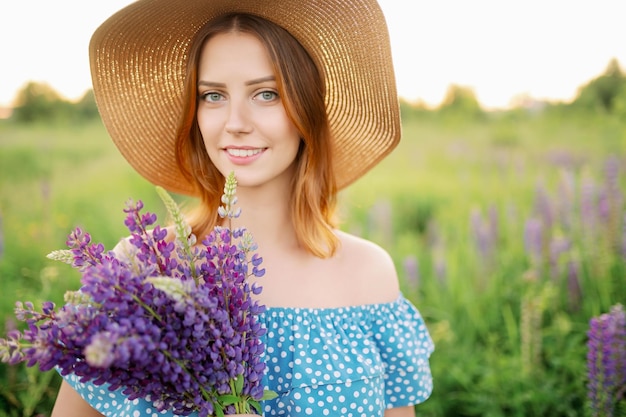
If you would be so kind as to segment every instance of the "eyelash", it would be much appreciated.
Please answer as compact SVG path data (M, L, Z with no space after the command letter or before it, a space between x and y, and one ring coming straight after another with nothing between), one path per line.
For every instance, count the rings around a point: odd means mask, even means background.
M208 92L200 94L200 100L213 103L223 99L224 95L218 92ZM263 95L271 93L272 97L266 99L260 98L264 101L272 101L278 98L278 93L272 90L264 90L259 92L254 95L254 99ZM211 96L215 96L214 99L210 99Z

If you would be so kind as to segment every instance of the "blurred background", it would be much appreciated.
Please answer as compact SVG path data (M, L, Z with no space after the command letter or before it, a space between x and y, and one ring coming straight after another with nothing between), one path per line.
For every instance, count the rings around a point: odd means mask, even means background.
M474 1L407 2L381 0L389 25L402 110L403 138L397 150L339 197L344 229L375 241L392 253L405 293L423 313L437 347L430 361L436 383L432 398L415 408L419 416L619 416L626 384L624 331L598 335L589 321L604 317L626 299L626 71L626 28L621 0L526 2ZM164 221L165 211L152 186L136 174L118 153L101 124L90 88L87 49L90 34L105 18L130 1L98 3L35 0L0 4L0 285L0 334L20 325L12 311L16 300L62 302L64 291L78 288L80 278L72 268L46 259L48 252L64 248L67 234L79 225L109 249L125 234L123 207L127 199L141 200ZM0 416L48 416L61 378L56 373L0 364ZM617 356L602 358L597 346Z

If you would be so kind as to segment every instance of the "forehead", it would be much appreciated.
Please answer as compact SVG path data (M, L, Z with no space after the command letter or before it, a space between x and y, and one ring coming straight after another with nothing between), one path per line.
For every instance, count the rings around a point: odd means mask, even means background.
M221 33L213 36L206 41L201 51L198 70L201 76L207 73L221 73L233 75L242 74L264 72L267 76L267 72L272 73L272 66L269 54L261 41L256 37L250 34L238 32L229 32L227 33Z

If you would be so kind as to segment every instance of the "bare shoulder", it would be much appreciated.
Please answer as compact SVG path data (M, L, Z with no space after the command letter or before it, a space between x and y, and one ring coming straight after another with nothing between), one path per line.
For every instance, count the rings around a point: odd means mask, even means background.
M52 417L102 417L104 416L94 409L65 381L63 381L58 392L57 398L51 414Z
M356 282L353 288L368 302L376 303L393 301L397 298L399 291L398 277L394 263L388 252L377 244L362 238L340 231L337 234L341 242L340 256L342 260L343 267L351 271L351 275Z

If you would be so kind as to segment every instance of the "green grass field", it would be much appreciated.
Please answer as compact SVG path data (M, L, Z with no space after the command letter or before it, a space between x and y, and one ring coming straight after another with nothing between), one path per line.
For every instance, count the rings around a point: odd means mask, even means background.
M573 117L514 114L490 115L477 122L426 114L405 118L403 140L397 149L375 169L340 194L343 228L373 240L388 249L396 262L404 292L422 311L437 346L431 360L436 387L430 400L416 408L418 416L587 416L586 335L589 319L626 300L626 230L624 197L626 189L626 122L610 117ZM110 249L125 232L122 210L127 199L143 200L148 208L163 217L164 211L154 188L137 175L119 155L99 122L77 126L21 126L0 122L0 300L0 329L6 330L15 325L12 309L16 300L61 302L64 292L79 286L79 277L69 267L44 258L49 251L64 248L65 236L78 225ZM0 416L48 415L60 378L55 374L1 364L0 369Z

